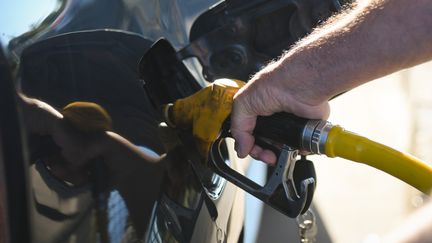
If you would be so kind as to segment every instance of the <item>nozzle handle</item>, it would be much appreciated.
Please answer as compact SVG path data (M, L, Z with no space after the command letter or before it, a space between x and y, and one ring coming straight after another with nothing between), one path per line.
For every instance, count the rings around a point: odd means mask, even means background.
M307 123L311 120L299 117L293 114L284 112L279 112L281 113L276 113L270 116L259 116L257 119L256 126L254 132L254 136L269 139L277 143L288 145L290 147L300 149L302 146L302 142L303 132Z
M210 161L215 172L229 181L267 204L275 209L288 216L294 218L306 212L310 205L312 200L316 185L316 176L313 163L305 159L298 160L296 159L298 151L285 146L282 149L277 162L270 176L264 186L259 185L248 177L244 176L232 168L224 161L220 155L220 147L225 136L223 133L222 135L212 146L210 152Z

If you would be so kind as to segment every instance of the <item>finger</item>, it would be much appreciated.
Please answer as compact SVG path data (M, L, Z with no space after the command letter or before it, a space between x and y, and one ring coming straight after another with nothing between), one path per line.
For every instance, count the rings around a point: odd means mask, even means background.
M246 157L250 152L252 150L255 140L252 134L256 124L256 116L247 114L243 108L240 107L242 106L239 102L234 102L233 109L231 117L231 133L235 141L235 148L239 157L242 158Z
M250 156L256 159L257 159L259 154L261 153L263 149L259 146L258 145L254 145L250 153Z
M270 150L264 149L257 155L257 159L262 161L270 165L275 165L277 160L277 158L275 154Z
M234 129L231 132L235 141L235 149L237 152L237 156L240 158L244 158L249 154L253 147L255 139L251 133L247 132L238 131Z
M275 165L277 158L275 154L270 150L268 150L264 149L257 145L254 145L253 148L250 153L250 156L255 159L263 162L270 165Z

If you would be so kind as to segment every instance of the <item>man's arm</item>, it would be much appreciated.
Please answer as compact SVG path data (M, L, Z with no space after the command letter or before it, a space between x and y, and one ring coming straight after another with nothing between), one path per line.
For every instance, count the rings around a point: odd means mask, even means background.
M41 135L50 135L54 126L53 125L58 121L62 120L63 115L51 106L48 104L40 100L28 97L21 93L17 93L17 98L18 104L22 112L24 125L29 132Z
M267 66L255 75L234 97L231 132L236 141L237 152L240 157L244 157L250 153L253 157L273 164L276 159L274 154L255 145L252 133L255 126L257 115L268 115L281 111L290 112L302 117L318 119L326 119L329 114L328 100L332 97L374 79L391 73L426 61L432 58L432 33L429 28L432 24L432 2L428 0L411 1L407 0L378 0L374 1L362 1L351 10L334 17L326 24L302 40L280 58Z

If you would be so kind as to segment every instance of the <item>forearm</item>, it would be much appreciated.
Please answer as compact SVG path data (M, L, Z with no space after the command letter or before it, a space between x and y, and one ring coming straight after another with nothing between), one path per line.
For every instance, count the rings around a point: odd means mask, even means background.
M162 171L165 164L163 160L164 156L155 157L147 154L139 149L138 147L131 143L126 139L115 133L111 132L105 132L100 141L93 143L98 147L93 149L100 151L96 153L101 155L104 161L115 178L117 178L120 182L124 179L129 177L137 172L141 173L141 177L144 178L160 171Z
M313 105L328 99L337 94L355 87L371 80L385 75L423 62L432 58L432 33L429 28L432 24L432 5L429 0L410 1L406 0L379 0L361 4L357 6L348 13L335 18L329 23L318 29L301 41L278 61L271 65L275 69L281 69L281 72L272 72L276 75L280 75L274 80L290 80L283 88L294 94L298 93L301 102ZM297 77L301 77L301 80L294 81Z
M29 132L38 134L43 135L50 135L54 126L54 123L62 119L63 116L56 110L51 106L46 103L39 100L27 97L19 92L18 95L18 105L22 111L24 123L26 128Z
M124 138L112 132L106 132L105 137L105 142L100 144L104 145L103 159L109 170L113 185L120 193L125 201L129 211L133 223L138 235L142 236L144 233L151 215L152 208L159 195L166 162L164 156L156 157L146 154L137 147Z
M379 0L371 1L363 0L350 11L334 17L307 37L300 41L279 59L265 67L252 77L247 84L235 94L231 118L231 133L235 139L238 156L243 157L250 154L257 159L272 163L276 162L276 156L271 151L263 149L254 144L253 131L255 127L257 115L265 116L282 111L292 113L298 116L313 119L327 119L330 111L328 101L331 97L360 85L371 80L385 75L420 63L432 58L432 33L429 28L432 24L432 2L428 0Z

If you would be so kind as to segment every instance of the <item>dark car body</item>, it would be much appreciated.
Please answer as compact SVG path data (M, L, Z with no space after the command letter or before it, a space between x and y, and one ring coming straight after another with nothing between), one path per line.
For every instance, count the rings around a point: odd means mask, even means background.
M26 95L44 100L58 109L75 100L93 101L104 106L113 117L115 131L150 153L159 154L166 152L165 142L159 127L160 115L145 87L145 81L140 78L138 63L156 40L164 38L171 44L192 74L197 89L220 77L246 79L271 59L276 57L315 26L341 7L338 1L305 0L301 1L207 1L200 0L182 1L172 0L150 1L122 0L58 1L54 10L32 29L13 38L4 44L5 57L1 59L2 86L1 91L0 170L5 187L0 189L4 196L0 204L7 205L3 215L8 226L3 230L11 242L236 242L241 240L244 216L244 192L215 173L198 175L187 159L177 157L163 177L142 177L138 171L125 182L126 192L113 186L101 163L95 163L91 178L85 183L75 185L55 177L44 161L51 152L49 139L27 134L22 128L13 85ZM248 161L240 161L234 152L233 141L228 139L223 144L222 158L232 167L244 175Z

